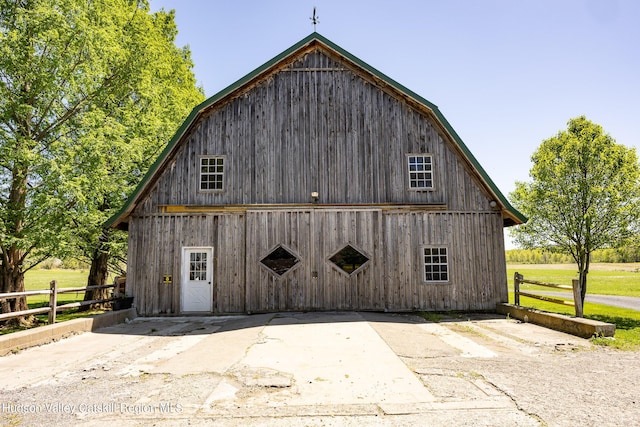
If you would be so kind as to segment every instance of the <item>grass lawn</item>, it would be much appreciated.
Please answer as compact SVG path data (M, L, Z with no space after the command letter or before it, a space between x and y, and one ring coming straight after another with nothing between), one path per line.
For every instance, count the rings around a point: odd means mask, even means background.
M630 264L610 264L599 263L591 265L587 283L587 293L593 294L631 296L640 297L640 264L636 263ZM534 265L520 264L507 264L507 273L509 282L512 286L515 271L522 274L525 279L572 286L572 279L578 278L576 265L568 264ZM553 289L524 284L521 289L554 291Z
M25 275L25 290L49 290L51 280L56 280L59 288L83 287L86 286L89 271L87 270L38 269L39 270L29 270ZM58 295L58 304L80 301L84 298L84 292L64 294ZM41 303L50 301L47 295L28 296L28 305Z
M48 270L43 269L28 271L25 276L25 290L36 290L49 289L51 280L56 280L58 283L58 288L67 288L86 287L89 271L87 270L70 270L54 269ZM104 311L83 311L79 312L78 309L70 309L57 313L56 322L58 322L100 313ZM57 298L58 305L84 300L84 292L69 293L59 294ZM30 308L35 308L44 306L48 306L49 298L46 294L28 297L28 304ZM39 320L46 323L48 320L48 314L36 315Z
M37 269L39 270L29 270L25 275L25 290L49 290L51 280L57 280L59 288L83 287L86 286L89 270ZM76 309L70 309L57 314L55 322L59 322L85 316L101 313L103 311L86 311L80 312ZM84 292L75 292L73 293L59 294L57 298L58 305L84 300ZM49 305L49 295L37 295L27 297L27 302L30 308L36 308ZM35 315L41 325L48 323L48 315ZM13 332L19 330L18 328L1 328L0 335Z
M616 324L615 339L603 338L592 339L595 344L606 345L626 350L640 350L640 311L621 308L586 302L584 308L584 317L592 319ZM637 264L596 264L591 267L588 279L587 292L593 294L633 296L640 297L640 275ZM513 276L516 271L523 275L525 279L567 285L571 285L571 280L577 277L575 265L513 265L509 264L507 268L510 292L509 297L510 303L514 302L513 289ZM520 305L546 311L570 315L576 315L573 307L560 305L525 297L521 297ZM555 291L555 289L533 285L523 284L521 290L534 290L544 292Z

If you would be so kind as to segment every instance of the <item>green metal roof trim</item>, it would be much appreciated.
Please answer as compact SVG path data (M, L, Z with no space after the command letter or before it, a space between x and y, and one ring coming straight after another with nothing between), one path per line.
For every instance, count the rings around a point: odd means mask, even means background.
M135 190L120 210L105 223L106 228L117 225L129 211L133 209L135 201L143 192L155 174L165 161L176 145L202 112L209 107L254 79L280 62L312 42L317 41L323 44L351 62L378 78L396 90L403 93L431 110L457 144L463 153L476 170L482 179L510 215L518 221L525 223L528 218L514 208L500 191L440 111L437 106L374 68L316 32L314 32L291 47L248 74L209 98L194 108L146 174Z

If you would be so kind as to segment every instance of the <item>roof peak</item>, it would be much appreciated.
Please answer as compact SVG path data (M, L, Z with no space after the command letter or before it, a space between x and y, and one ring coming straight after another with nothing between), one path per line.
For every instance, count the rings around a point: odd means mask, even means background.
M111 226L120 222L134 207L135 201L143 192L149 182L181 138L197 120L204 111L254 81L263 77L284 61L293 56L297 55L315 41L319 42L325 47L339 56L344 61L372 76L377 81L381 82L392 90L431 111L446 132L474 167L486 185L501 203L509 216L515 219L515 223L527 221L525 217L510 205L508 201L493 182L440 111L437 106L379 71L339 46L316 31L312 31L309 35L257 68L196 106L178 130L119 212L110 219L106 225Z

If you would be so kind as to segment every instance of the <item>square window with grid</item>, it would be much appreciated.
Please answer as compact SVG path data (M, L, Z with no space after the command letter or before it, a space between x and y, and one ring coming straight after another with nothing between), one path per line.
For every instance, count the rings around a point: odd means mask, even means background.
M207 252L194 252L190 254L189 276L189 280L197 281L202 280L207 280Z
M200 160L200 190L223 190L224 178L224 157L202 157Z
M440 247L438 248L428 247L430 248L424 248L424 278L425 282L445 282L449 280L449 278L447 248Z
M432 156L428 155L410 155L407 157L408 161L409 181L410 189L433 189L432 159Z

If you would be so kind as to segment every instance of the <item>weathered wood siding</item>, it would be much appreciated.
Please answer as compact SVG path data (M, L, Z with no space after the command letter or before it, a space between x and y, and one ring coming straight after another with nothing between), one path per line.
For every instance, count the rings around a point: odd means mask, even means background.
M384 309L384 284L378 279L383 271L380 241L381 213L377 210L345 210L339 211L315 210L286 212L280 211L256 211L247 214L247 265L246 270L247 292L247 311L309 310ZM283 245L300 258L300 263L280 278L258 262L278 245ZM370 259L366 266L350 275L336 268L328 259L349 244L356 248Z
M214 248L213 301L214 313L320 310L464 310L493 309L496 303L507 299L506 277L501 215L494 213L382 211L377 209L316 210L258 210L232 214L182 215L149 215L132 218L130 232L129 271L128 283L133 287L137 308L142 315L180 313L180 263L182 247L201 246ZM423 282L423 246L445 246L449 253L450 279L448 283L436 284ZM280 278L259 262L279 244L297 256L301 262ZM335 267L328 259L349 243L370 259L361 270L349 275ZM164 273L173 275L173 285L161 284Z
M314 52L278 72L205 115L183 142L170 163L153 187L144 205L138 212L155 213L160 205L204 205L294 203L309 203L312 190L320 193L319 203L446 203L451 210L487 210L489 199L451 142L445 139L431 118L320 52ZM434 155L434 191L412 191L408 189L406 157L407 153L426 153ZM198 191L199 159L203 155L226 155L225 191L218 193Z
M128 267L127 284L135 299L138 312L145 315L164 314L179 314L181 305L181 275L182 251L184 247L213 247L213 279L214 313L239 313L245 311L244 277L245 255L244 215L209 215L149 215L132 218L129 231ZM171 275L174 281L169 285L163 283L163 275Z
M392 311L414 309L442 311L453 310L494 310L497 302L507 302L507 284L501 215L487 213L412 213L385 214L384 231L386 300L388 309ZM426 246L442 246L448 249L449 282L440 284L422 282L423 269L422 248Z

